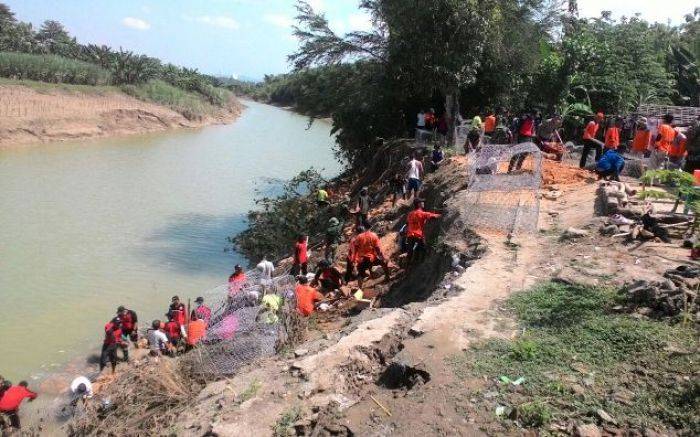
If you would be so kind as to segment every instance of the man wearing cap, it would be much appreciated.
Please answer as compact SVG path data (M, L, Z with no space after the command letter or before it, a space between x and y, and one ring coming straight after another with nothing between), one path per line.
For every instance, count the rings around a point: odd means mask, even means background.
M425 242L424 229L426 224L429 220L441 217L440 214L424 211L424 200L420 199L414 199L414 210L407 215L407 220L406 241L408 248L408 260L409 264L414 263L414 256L417 254L421 256L425 253Z
M342 238L343 224L335 217L331 217L329 220L325 235L325 240L324 257L330 264L334 262L337 250Z
M202 320L208 325L210 321L211 317L211 309L204 304L204 300L201 296L196 298L195 303L197 304L197 308L192 311L193 315L197 315L198 318Z
M125 340L130 339L135 345L138 340L138 321L137 314L132 310L128 309L123 306L119 306L117 310L117 315L121 321L123 341L122 349L124 354L124 360L128 362L128 344Z
M588 156L591 150L595 150L595 161L598 161L602 155L603 143L596 139L596 136L600 128L600 124L604 119L604 114L600 112L596 114L595 119L589 121L584 130L583 137L583 145L584 145L580 161L580 168L585 168Z
M84 405L87 400L93 397L93 389L92 384L88 378L84 376L77 377L71 382L70 387L71 393L73 397L71 404L72 406L76 406L78 402L82 400Z

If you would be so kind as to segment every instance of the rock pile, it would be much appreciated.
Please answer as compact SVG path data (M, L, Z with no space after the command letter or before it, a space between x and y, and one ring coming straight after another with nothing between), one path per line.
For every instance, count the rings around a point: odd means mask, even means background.
M662 317L673 317L685 312L691 315L696 322L700 322L700 303L697 298L698 290L700 286L700 268L683 265L664 273L664 281L655 281L637 280L626 287L627 295L629 302L637 307L647 308L652 311L639 311Z

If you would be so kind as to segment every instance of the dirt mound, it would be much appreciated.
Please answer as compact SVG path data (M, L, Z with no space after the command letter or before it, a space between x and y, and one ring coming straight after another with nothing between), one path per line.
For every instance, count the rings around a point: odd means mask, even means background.
M542 169L542 182L543 186L560 185L574 185L594 182L596 179L592 173L586 170L582 169L562 163L548 160L543 160Z

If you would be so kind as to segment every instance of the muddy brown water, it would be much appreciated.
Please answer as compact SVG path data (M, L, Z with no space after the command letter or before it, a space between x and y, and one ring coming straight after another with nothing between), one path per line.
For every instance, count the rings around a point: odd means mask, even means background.
M0 320L0 374L15 381L26 379L49 391L57 390L85 364L85 357L100 345L103 326L121 303L136 310L143 323L163 315L172 294L193 298L226 281L234 264L247 262L238 252L224 252L226 238L246 228L245 212L252 208L256 190L275 195L284 180L313 165L328 178L340 173L341 166L334 158L329 124L318 120L309 127L307 118L282 109L247 101L248 107L234 124L112 139L12 147L0 150Z

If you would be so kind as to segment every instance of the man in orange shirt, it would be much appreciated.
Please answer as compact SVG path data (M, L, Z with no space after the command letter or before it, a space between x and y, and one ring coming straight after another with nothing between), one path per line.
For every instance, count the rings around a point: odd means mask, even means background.
M646 118L641 117L637 122L637 127L634 138L632 144L632 154L637 156L644 155L649 148L651 143L651 132L647 126L647 122Z
M484 134L490 136L494 133L496 128L497 122L496 116L494 115L492 111L488 111L489 116L488 114L485 118L484 121Z
M595 161L599 160L602 154L602 149L603 143L596 139L596 136L600 126L600 124L604 119L604 114L599 112L596 115L594 120L589 121L585 128L583 135L583 143L584 145L580 162L580 168L585 168L588 156L591 150L595 150Z
M669 169L680 169L683 163L683 160L686 156L686 149L687 139L686 135L677 128L675 130L676 134L673 142L671 147L668 152L669 164Z
M609 149L617 150L620 144L620 134L622 121L619 119L615 119L617 120L612 121L605 133L605 140L604 147L606 150Z
M299 276L298 280L299 282L295 289L295 293L297 304L297 309L302 316L309 317L315 310L314 303L323 300L323 295L314 288L308 285L308 280L306 276Z
M388 281L390 277L388 265L381 250L379 237L373 232L361 226L356 227L357 234L350 243L347 262L346 283L350 280L354 268L357 267L358 273L358 286L362 289L364 277L368 276L368 271L374 266L381 265L385 274L385 279Z
M187 326L187 342L186 351L192 348L202 340L206 333L207 323L199 317L198 313L193 311L191 315L191 320Z
M673 117L670 113L663 116L663 122L659 127L657 136L655 140L653 153L650 162L650 167L653 169L657 169L665 166L670 153L673 148L677 133L672 126Z
M424 228L427 222L432 219L439 218L440 214L424 211L424 202L421 198L414 201L414 210L407 215L407 223L406 240L408 248L408 263L411 264L414 262L414 255L418 254L422 257L425 252L425 243Z

